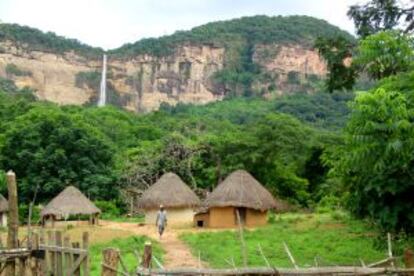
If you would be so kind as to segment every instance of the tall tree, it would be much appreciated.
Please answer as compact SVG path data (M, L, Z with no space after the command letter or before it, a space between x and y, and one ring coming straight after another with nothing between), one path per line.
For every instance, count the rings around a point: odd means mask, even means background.
M395 75L399 73L408 71L412 67L412 63L414 58L413 45L413 41L409 36L404 35L397 31L389 30L387 31L383 31L369 36L364 39L360 40L357 51L357 54L353 61L353 63L359 66L363 71L367 73L369 77L376 80Z
M316 41L314 46L318 51L320 55L324 58L327 63L329 73L325 84L328 91L331 93L336 90L346 89L351 90L355 82L356 71L354 67L347 63L352 55L352 49L354 45L348 40L342 36L338 36L331 38L319 37Z
M403 6L400 1L394 0L370 0L367 4L361 5L355 5L351 6L347 14L353 20L359 36L365 37L380 31L393 29L397 28L401 29L405 32L411 32L414 28L414 4Z
M346 129L346 139L344 147L340 149L339 160L334 167L334 172L338 173L349 188L350 197L349 204L350 210L355 214L362 217L369 217L375 220L386 230L404 230L408 232L414 232L414 217L412 211L414 207L412 196L414 192L414 184L413 180L414 170L414 138L413 111L404 95L398 92L389 91L379 89L373 92L360 95L355 101L352 107L353 111Z
M31 199L34 193L38 188L38 200L47 200L54 196L66 186L72 184L77 186L89 195L96 198L111 198L116 195L116 189L112 188L115 178L113 172L113 149L99 130L92 126L84 123L79 117L66 114L56 107L50 106L32 108L30 111L14 120L3 134L3 141L0 151L0 166L6 170L13 169L19 177L19 194L22 199L27 201Z

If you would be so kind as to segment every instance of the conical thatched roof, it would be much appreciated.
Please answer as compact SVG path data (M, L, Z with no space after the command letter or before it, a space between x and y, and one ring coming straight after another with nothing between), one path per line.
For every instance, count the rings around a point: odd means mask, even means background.
M6 198L4 196L0 194L0 213L5 212L9 211L8 210L8 202Z
M41 216L50 215L60 215L65 217L69 215L78 215L80 214L89 215L101 213L101 210L94 205L87 197L74 186L69 186L66 188L46 205L41 212Z
M209 207L224 207L228 206L241 207L245 207L260 210L266 210L274 208L277 208L277 202L268 190L265 189L254 177L244 170L237 170L232 173L222 182L221 182L211 194L206 197L206 205Z
M165 174L154 184L147 190L144 193L140 199L139 199L136 207L145 209L158 208L161 204L165 207L195 207L200 205L200 201L196 194L182 181L180 177L173 173L170 172Z

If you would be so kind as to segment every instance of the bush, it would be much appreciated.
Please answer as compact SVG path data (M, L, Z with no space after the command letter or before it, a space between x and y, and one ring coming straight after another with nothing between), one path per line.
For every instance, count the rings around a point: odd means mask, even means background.
M28 223L29 213L29 206L31 205L25 204L19 204L19 222L22 224L26 224ZM41 211L39 206L33 206L31 220L31 224L37 224L39 223L41 218L40 215L40 211Z
M6 65L5 70L8 75L21 76L30 76L33 74L29 71L21 70L21 69L16 66L16 65L11 63Z
M114 202L110 201L106 201L98 200L99 201L95 201L95 205L100 209L101 209L102 213L101 217L105 219L106 218L108 218L117 217L121 215L121 211Z

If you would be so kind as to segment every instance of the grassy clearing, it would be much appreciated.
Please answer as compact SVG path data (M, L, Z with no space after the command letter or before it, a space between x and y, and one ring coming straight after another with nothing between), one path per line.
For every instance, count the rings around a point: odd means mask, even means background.
M283 248L283 242L287 243L299 266L306 267L314 265L316 255L319 265L360 265L360 257L367 263L379 260L386 257L386 250L376 249L374 245L375 239L375 233L363 222L350 219L346 214L336 212L332 214L286 214L277 216L272 224L256 230L246 230L244 234L247 248L249 266L266 266L258 248L258 244L262 247L264 254L272 265L279 267L292 267L290 262ZM242 260L238 231L228 231L192 233L181 234L180 238L192 248L193 252L201 252L201 259L214 267L229 267L228 261L233 258L237 266L242 266Z
M119 249L121 253L122 259L125 265L132 275L138 264L137 256L134 254L134 250L137 250L141 254L144 247L144 243L150 239L144 236L131 236L127 238L120 238L114 239L108 242L95 244L90 247L91 265L91 275L101 275L102 251L106 248L111 247ZM153 254L162 261L162 258L164 253L160 246L156 241L152 240L153 250Z
M105 220L115 222L122 222L139 223L144 223L145 221L145 217L144 215L140 215L138 216L129 217L123 216L102 216L102 220Z

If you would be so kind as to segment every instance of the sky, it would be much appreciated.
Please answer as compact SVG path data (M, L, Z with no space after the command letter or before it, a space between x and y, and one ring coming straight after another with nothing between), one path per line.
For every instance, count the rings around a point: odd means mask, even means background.
M4 23L16 23L33 27L46 31L50 31L69 38L75 38L88 45L110 49L118 47L128 42L134 42L142 38L156 37L173 33L178 30L188 30L193 27L213 21L263 14L271 16L278 15L308 15L323 19L348 31L354 33L353 23L347 18L346 13L350 5L367 2L362 0L0 0L0 21Z

